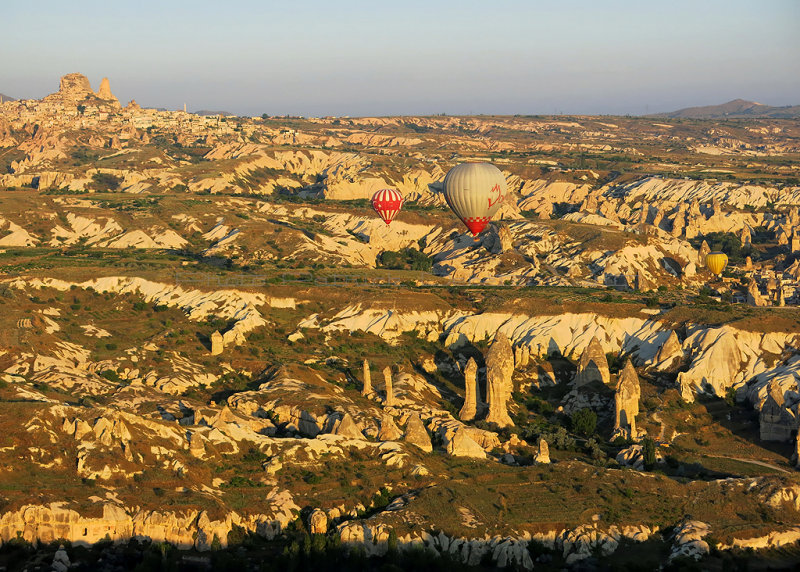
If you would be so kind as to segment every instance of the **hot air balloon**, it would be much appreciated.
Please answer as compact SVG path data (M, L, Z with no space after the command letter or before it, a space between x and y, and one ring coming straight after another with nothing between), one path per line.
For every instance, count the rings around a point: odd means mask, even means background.
M450 169L444 180L444 196L450 208L463 222L475 237L480 233L500 207L506 195L506 183L505 178L499 169L492 164L485 163L468 163L460 164Z
M716 251L708 254L705 259L705 263L708 269L714 274L718 276L722 273L728 262L728 258L726 254L722 252Z
M404 202L403 196L396 190L392 189L383 189L378 191L372 196L371 203L373 208L386 224L389 225L399 212Z

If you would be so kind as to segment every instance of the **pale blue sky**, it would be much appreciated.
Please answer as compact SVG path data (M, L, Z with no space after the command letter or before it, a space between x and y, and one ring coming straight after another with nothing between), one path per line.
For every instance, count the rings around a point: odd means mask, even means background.
M501 113L542 114L556 113L637 114L719 103L740 97L773 105L800 104L800 0L546 1L499 0L487 1L414 0L268 1L243 0L211 1L25 0L4 3L0 12L0 92L19 98L41 97L58 89L58 77L72 71L86 74L96 89L102 76L110 77L112 91L125 103L134 97L142 106L178 108L187 102L190 110L222 109L241 114L357 115Z

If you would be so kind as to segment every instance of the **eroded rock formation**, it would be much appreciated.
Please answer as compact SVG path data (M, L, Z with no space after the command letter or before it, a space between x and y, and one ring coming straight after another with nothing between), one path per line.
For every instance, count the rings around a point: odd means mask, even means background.
M664 370L670 368L683 359L683 349L675 331L672 330L663 345L660 347L653 360L653 366L658 370Z
M334 434L354 439L363 439L363 434L360 428L349 413L345 413L341 420L337 422L333 430Z
M409 443L414 445L426 452L432 452L433 449L430 437L422 421L417 413L412 413L409 417L406 426L404 440Z
M467 431L458 430L448 444L446 449L448 454L454 456L482 459L486 459L486 451L468 435Z
M607 385L610 381L610 374L607 359L602 347L597 337L593 337L582 353L579 361L575 378L575 388L579 388L591 382L597 381Z
M469 358L464 369L465 385L465 401L459 414L459 418L463 421L472 421L477 415L477 407L479 399L478 395L479 391L477 383L477 365L473 358Z
M385 395L384 406L391 407L395 405L395 401L393 389L393 376L391 367L388 366L383 369L383 373L385 385Z
M550 464L549 446L546 440L540 437L538 444L538 448L533 460L538 464Z
M223 336L217 329L210 335L211 349L211 355L214 356L222 354L224 345L223 340Z
M107 100L111 100L118 103L117 99L111 91L110 87L110 83L107 77L103 77L101 81L97 94L100 99Z
M621 373L615 395L615 416L614 435L619 435L627 439L637 439L637 434L635 423L635 418L639 411L639 401L641 392L638 375L630 359L629 359Z
M488 351L486 359L487 391L487 397L489 412L486 421L495 424L500 427L506 427L514 424L507 411L507 402L511 395L513 389L512 376L514 369L514 358L512 348L506 335L498 331Z
M784 401L783 391L778 387L771 387L761 408L759 416L760 438L763 441L776 441L787 442L791 440L793 434L797 429L797 420L795 414L784 405Z
M326 534L328 531L328 516L326 512L316 507L310 514L308 518L309 532L312 534Z
M493 254L501 254L513 250L513 238L506 223L500 223L496 225L492 224L482 240L482 244L487 250Z
M371 376L370 365L367 359L365 357L362 364L363 376L363 385L361 394L366 397L372 394L373 390L372 389Z
M63 98L69 98L77 100L84 99L88 96L95 96L87 77L79 73L70 73L60 78L60 85L57 94Z
M381 420L380 430L376 438L380 441L395 441L399 439L403 436L403 432L396 425L392 416L384 413Z

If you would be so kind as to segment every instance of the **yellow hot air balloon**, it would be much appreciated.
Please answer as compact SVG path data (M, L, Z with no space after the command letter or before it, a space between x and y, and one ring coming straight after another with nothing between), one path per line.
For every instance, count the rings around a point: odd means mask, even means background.
M708 269L715 275L719 276L727 265L728 261L727 255L723 252L715 251L708 254L705 259L705 263Z

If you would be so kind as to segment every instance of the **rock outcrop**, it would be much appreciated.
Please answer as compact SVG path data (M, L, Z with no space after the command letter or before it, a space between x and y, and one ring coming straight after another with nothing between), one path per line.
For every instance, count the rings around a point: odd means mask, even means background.
M530 358L530 352L528 346L517 346L514 350L515 368L520 368L525 367L529 364Z
M690 558L698 560L710 552L710 548L708 544L704 539L711 531L709 525L700 521L687 520L676 527L673 536L673 547L670 554L669 559L672 560L679 557Z
M683 359L683 349L675 331L671 330L669 335L665 342L659 349L651 363L655 369L661 371L671 368L678 362Z
M336 423L333 430L333 434L346 437L352 439L363 439L364 437L360 428L349 413L345 413L341 420Z
M101 81L97 94L100 99L112 101L118 103L118 101L111 91L110 87L110 83L107 77L103 77Z
M412 413L409 417L406 427L404 441L414 445L424 451L430 453L433 449L430 437L422 421L417 413Z
M548 464L551 462L549 454L549 446L546 440L540 437L538 445L538 449L533 459L536 464Z
M51 565L51 569L55 572L66 572L69 570L71 562L63 544L61 544L55 554L53 561Z
M88 96L92 98L95 94L91 87L90 83L87 77L79 73L70 73L60 78L60 83L59 90L56 95L63 99L71 99L76 101L84 99Z
M310 514L308 518L308 525L309 531L312 535L317 534L326 534L328 531L328 516L326 512L316 507Z
M109 539L113 541L125 541L134 537L160 542L167 542L181 549L195 548L200 551L210 550L216 536L223 548L227 546L228 533L237 526L268 539L274 538L290 521L294 520L300 508L294 503L291 495L285 490L274 489L266 495L263 507L270 512L266 514L252 514L244 518L236 513L229 513L220 520L212 520L205 511L190 510L179 512L136 510L131 511L119 505L108 502L102 505L102 514L97 517L87 517L58 503L47 505L25 505L18 510L0 515L0 539L4 542L13 539L21 538L29 542L39 542L49 543L59 539L69 540L74 546L88 546Z
M620 451L617 455L615 461L622 466L629 466L639 471L645 470L645 460L643 446L638 444L636 445L632 445ZM659 464L664 463L664 459L663 456L658 449L656 449L655 456L655 462Z
M581 354L575 377L575 388L579 388L591 382L597 381L607 385L610 381L610 373L606 356L600 343L597 337L592 337L591 341Z
M534 563L528 550L528 537L518 538L500 536L476 538L466 538L450 537L442 532L434 535L424 531L409 533L398 538L398 548L402 551L421 548L430 553L446 555L467 567L477 567L483 562L490 562L498 568L530 571L534 569ZM342 523L337 528L341 541L345 545L363 548L368 556L385 556L388 551L388 539L392 529L388 524L354 520Z
M508 339L504 333L498 331L488 351L486 359L487 397L489 411L486 421L501 427L514 425L507 411L507 402L513 390L512 376L514 369L514 358L512 349Z
M446 449L448 454L452 456L486 459L486 451L468 435L467 431L458 430L448 444Z
M7 147L12 147L17 145L18 141L12 135L12 131L10 123L3 117L0 117L0 148Z
M216 356L222 354L224 345L223 340L223 336L217 329L210 335L211 349L211 355Z
M767 300L762 295L759 289L758 284L755 279L751 279L748 285L746 293L746 300L749 305L760 307L768 306L769 304Z
M711 250L706 240L703 240L700 248L698 254L698 259L701 265L705 265L705 261L706 257L711 251Z
M477 374L478 369L474 358L469 358L464 369L465 385L465 401L459 413L459 419L463 421L470 421L475 419L477 415L477 406L479 399L478 395Z
M784 405L785 400L781 388L777 386L772 386L760 410L759 417L760 439L763 441L774 441L787 442L791 440L793 434L797 429L798 425L796 415Z
M381 419L380 430L376 438L380 441L394 441L398 440L403 436L403 432L396 425L392 416L384 413Z
M800 468L800 429L795 436L795 445L794 449L795 449L793 454L792 461L794 463L795 467Z
M493 254L501 254L509 251L513 249L513 240L507 224L501 223L497 225L492 224L482 239L482 244L487 250Z
M615 415L614 436L619 435L626 439L637 439L637 433L635 419L639 412L639 401L641 392L638 375L630 359L629 359L620 375L619 382L615 394Z

